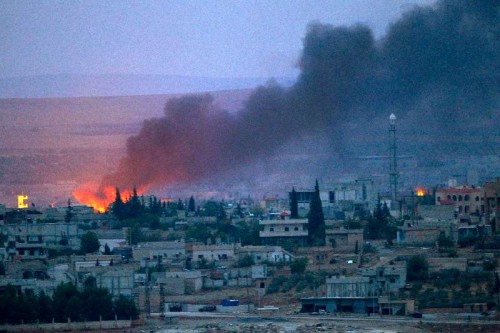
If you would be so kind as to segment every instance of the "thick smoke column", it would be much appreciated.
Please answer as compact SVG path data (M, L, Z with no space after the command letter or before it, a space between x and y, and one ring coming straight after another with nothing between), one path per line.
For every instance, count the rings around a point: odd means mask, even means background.
M317 23L308 25L303 52L299 64L301 73L294 87L286 89L272 83L255 91L240 112L232 114L216 108L209 95L189 96L173 99L166 104L164 117L145 121L139 134L130 138L127 143L127 156L123 158L116 172L104 178L102 186L116 186L127 189L135 185L142 189L152 184L164 185L176 182L189 182L224 173L261 158L286 144L294 136L311 133L323 128L335 127L360 118L370 119L396 109L399 117L415 118L420 126L426 126L435 121L463 119L473 111L475 117L491 115L498 109L499 94L498 85L500 57L499 32L499 6L497 1L441 1L432 7L416 7L390 26L387 36L376 42L372 33L366 26L338 27Z

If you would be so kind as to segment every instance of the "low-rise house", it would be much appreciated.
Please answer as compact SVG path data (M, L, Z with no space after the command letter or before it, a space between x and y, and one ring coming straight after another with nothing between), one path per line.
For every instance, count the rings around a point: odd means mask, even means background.
M397 233L397 243L400 244L423 245L431 245L436 243L441 233L440 229L436 227L405 226L400 227Z
M357 244L359 250L364 242L363 229L349 229L342 228L338 229L325 229L325 244L329 245L333 243L336 247L343 248L349 248L354 250Z
M240 260L248 256L252 257L255 264L266 262L285 262L293 260L294 256L289 252L285 250L280 246L244 246L236 249L236 254L239 260Z
M186 254L190 257L192 262L197 262L201 260L205 260L209 262L216 261L221 261L230 260L235 258L235 244L229 244L209 245L190 243L186 243Z
M203 286L203 281L201 272L197 271L185 271L181 272L156 272L152 274L152 279L154 283L160 287L164 295L176 295L193 294L201 290Z
M146 258L154 260L159 259L179 259L185 257L186 252L185 247L185 243L183 239L179 241L172 241L150 242L143 242L133 247L133 254L134 260L140 260Z
M467 268L467 264L468 262L467 258L429 258L428 260L429 268L429 272L437 272L443 270L452 269L456 269L461 272L465 272Z

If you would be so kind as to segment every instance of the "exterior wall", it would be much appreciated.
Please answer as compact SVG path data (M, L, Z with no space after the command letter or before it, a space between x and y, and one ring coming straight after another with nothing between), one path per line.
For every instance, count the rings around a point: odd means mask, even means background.
M117 320L115 321L102 321L80 322L55 323L33 324L11 325L0 325L0 331L9 332L48 332L53 331L57 332L66 331L72 331L108 329L123 329L132 327L132 320Z
M60 246L61 240L67 240L69 245L73 248L79 248L80 243L78 238L79 234L79 230L77 224L59 223L33 224L25 222L26 223L10 224L0 226L0 232L8 235L8 246L7 255L12 259L16 258L25 259L43 259L47 257L47 247Z
M112 270L106 270L102 272L96 272L95 274L96 282L98 287L103 287L108 289L111 295L116 296L121 294L127 296L131 296L134 285L134 272L131 270L126 270L116 268Z
M136 246L133 247L133 252L134 260L139 260L145 258L155 259L158 258L177 258L185 256L185 241L179 241L171 242L165 241L167 242L156 242L140 243Z
M460 215L481 214L485 214L485 194L484 189L480 188L459 187L459 188L440 189L436 190L436 205L451 205L455 207L455 211Z
M454 206L450 205L419 205L418 208L418 214L424 219L429 219L441 221L450 221L454 220L454 216L455 210Z
M339 298L352 297L366 297L375 295L376 291L373 284L370 284L370 279L366 277L334 277L326 279L327 291L327 297L335 297Z
M47 295L51 296L56 288L60 283L59 281L52 279L48 280L26 279L16 279L2 278L0 281L0 287L11 285L20 288L24 292L27 290L32 290L35 294L39 294L42 290Z
M401 244L413 244L417 245L426 244L431 244L436 242L441 232L441 230L437 228L425 228L415 227L409 228L405 227L400 229L397 233L397 242Z
M323 310L329 313L337 313L339 312L364 314L374 312L378 312L378 297L358 298L353 297L337 298L301 298L302 308L301 312L318 312L319 310Z
M465 272L467 268L467 259L465 258L430 258L428 259L429 267L429 271L431 272L435 272L446 269L457 269L462 272Z
M485 224L491 224L494 232L498 231L500 228L500 177L497 177L495 181L491 182L487 182L484 184L485 194Z
M389 293L396 293L402 288L406 285L406 267L401 267L381 266L376 268L366 269L361 271L361 276L368 278L370 282L376 288L378 295L383 295Z
M186 287L185 280L181 278L168 277L170 278L165 278L161 280L161 284L165 285L164 286L164 291L165 295L184 295Z
M191 251L192 261L197 262L203 258L209 261L217 261L222 260L233 259L235 255L234 252L234 245L192 245Z
M341 247L349 247L354 249L357 242L360 249L364 241L363 229L354 229L350 230L346 229L327 229L325 239L326 237L326 244L331 244L331 239L335 240L336 246Z
M157 279L157 283L164 286L166 294L173 295L193 294L201 290L203 286L203 280L200 271L186 271L184 272L167 272L153 273L153 280Z
M238 249L237 252L238 259L241 259L248 255L252 257L255 263L261 263L265 261L274 262L285 261L289 261L293 259L293 255L287 251L283 250L280 246L246 246Z
M270 237L308 237L308 229L307 227L308 223L308 219L290 219L288 220L264 220L259 222L260 225L263 226L263 230L258 233L261 238Z

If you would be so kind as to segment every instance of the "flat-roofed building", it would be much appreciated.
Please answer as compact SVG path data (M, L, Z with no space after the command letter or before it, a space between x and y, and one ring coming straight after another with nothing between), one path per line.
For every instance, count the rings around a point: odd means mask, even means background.
M264 229L259 232L259 236L263 244L270 245L277 245L284 241L290 240L302 245L306 244L308 235L308 219L281 219L279 220L263 220L259 221L259 225Z

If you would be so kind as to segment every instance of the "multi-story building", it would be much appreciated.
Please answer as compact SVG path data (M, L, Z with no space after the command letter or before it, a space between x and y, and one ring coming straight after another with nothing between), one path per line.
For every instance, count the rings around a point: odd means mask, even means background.
M361 270L361 276L369 279L369 283L372 284L375 289L377 295L386 295L389 293L396 293L402 288L406 285L406 266L377 266L379 267L370 268Z
M484 183L485 201L485 223L492 225L493 232L497 231L500 226L500 177L497 177L495 181L489 182Z
M352 182L348 182L322 187L320 190L320 196L324 212L326 217L335 217L335 213L340 211L353 213L365 209L369 210L373 209L377 199L377 192L375 188L373 180L369 179L358 179ZM312 198L315 192L314 189L299 189L296 190L298 206L298 213L300 217L305 217L309 211L309 206ZM289 194L291 200L291 192Z
M0 232L8 236L7 251L7 256L11 259L29 259L46 258L48 253L48 249L60 246L70 246L75 249L79 248L80 244L79 238L80 232L76 224L62 223L41 223L25 222L23 223L0 225Z
M453 205L458 218L466 218L471 215L480 216L485 213L485 193L483 188L473 188L465 186L443 189L437 189L435 195L436 205Z
M308 235L308 219L279 219L277 220L263 220L259 221L259 225L264 229L258 233L263 244L270 245L277 245L281 242L289 240L302 245L306 244Z

